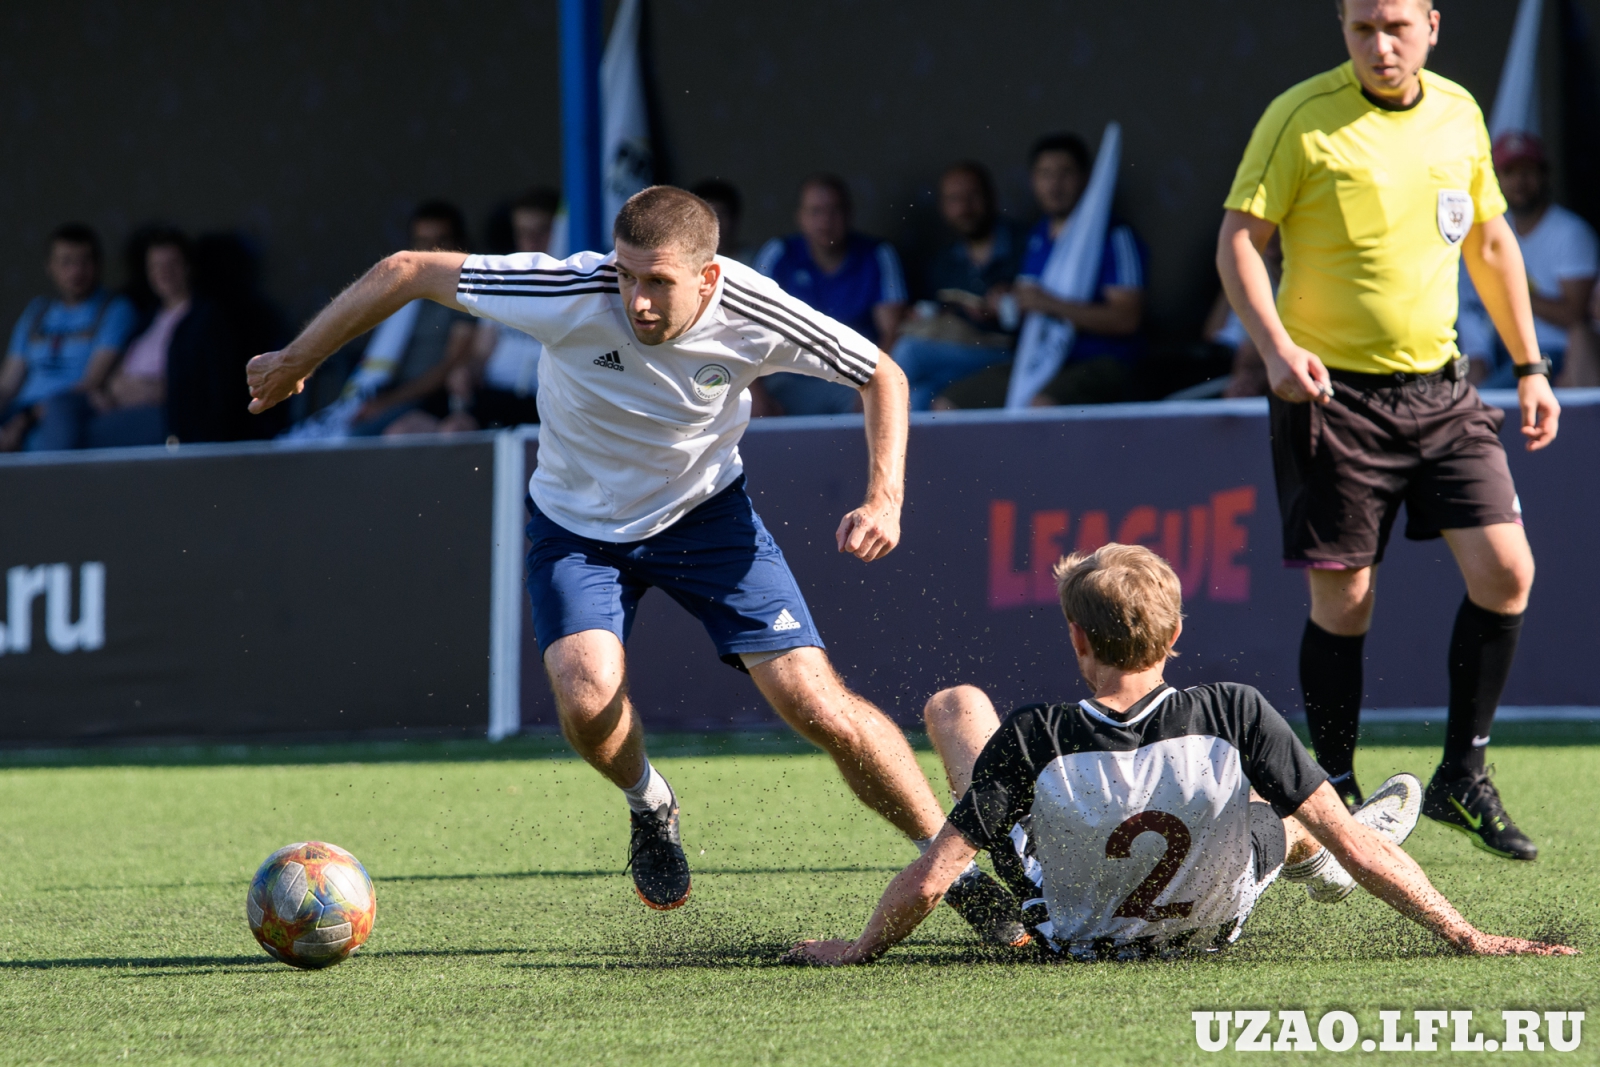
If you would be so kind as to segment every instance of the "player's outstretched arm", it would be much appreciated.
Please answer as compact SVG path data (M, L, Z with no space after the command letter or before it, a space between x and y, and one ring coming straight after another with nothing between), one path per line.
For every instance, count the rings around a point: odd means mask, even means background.
M1283 400L1297 403L1311 400L1326 403L1332 398L1331 378L1319 357L1293 343L1278 314L1270 276L1261 253L1277 227L1272 223L1242 211L1227 210L1219 233L1216 263L1228 300L1264 361L1272 391Z
M1514 232L1503 214L1472 227L1462 243L1462 259L1483 304L1515 364L1527 364L1540 358L1525 266ZM1519 404L1527 450L1538 450L1552 442L1557 432L1560 408L1546 375L1530 375L1518 379Z
M345 343L370 330L413 299L425 298L460 309L454 295L465 254L450 252L400 252L383 259L339 295L311 321L291 343L282 350L255 356L246 366L251 398L249 412L258 414L300 392L316 367Z
M909 422L909 387L903 372L886 353L880 352L875 374L861 390L869 460L869 481L865 502L843 518L836 534L838 549L869 563L893 551L900 538L900 521L904 495L904 471Z
M1480 955L1573 955L1576 949L1517 938L1485 934L1471 925L1431 883L1424 872L1402 848L1352 819L1333 787L1325 782L1293 814L1335 856L1362 887L1407 917L1434 931L1463 952Z
M845 965L871 962L908 935L938 906L946 891L977 852L953 825L947 822L925 854L902 871L891 881L861 935L855 940L804 941L793 947L785 958L793 962L823 965Z

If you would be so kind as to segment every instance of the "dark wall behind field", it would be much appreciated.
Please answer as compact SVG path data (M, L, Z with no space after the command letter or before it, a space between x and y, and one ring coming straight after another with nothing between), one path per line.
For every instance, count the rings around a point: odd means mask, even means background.
M492 205L532 183L560 178L555 0L344 0L340 4L63 1L0 8L0 317L6 328L41 283L42 239L56 222L77 217L99 226L114 248L135 224L162 218L195 230L239 227L262 245L270 294L299 319L365 266L402 243L405 214L419 198L441 194L462 202L477 233ZM857 188L859 225L917 249L935 234L931 182L944 162L971 155L995 169L1008 211L1029 215L1023 159L1028 143L1044 130L1078 129L1094 144L1108 119L1124 123L1126 151L1118 204L1152 246L1152 302L1158 331L1173 337L1195 331L1217 289L1210 254L1221 201L1253 122L1274 93L1344 58L1330 0L1192 0L1110 4L928 0L915 5L839 0L760 5L723 0L646 0L666 178L686 183L714 173L740 184L748 197L747 242L788 228L795 182L809 170L837 169ZM1509 0L1440 0L1446 25L1433 66L1491 102L1515 7ZM1556 129L1554 66L1546 63L1546 129Z

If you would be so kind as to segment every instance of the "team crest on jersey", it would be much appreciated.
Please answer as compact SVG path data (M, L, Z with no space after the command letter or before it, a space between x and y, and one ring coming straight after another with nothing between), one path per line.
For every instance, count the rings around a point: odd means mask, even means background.
M1438 226L1441 234L1448 244L1456 245L1466 236L1471 227L1473 219L1473 201L1469 193L1461 190L1443 189L1438 192L1437 216Z
M714 401L727 391L732 381L732 374L726 367L716 364L708 364L699 369L693 377L693 386L696 396L703 401L708 402Z

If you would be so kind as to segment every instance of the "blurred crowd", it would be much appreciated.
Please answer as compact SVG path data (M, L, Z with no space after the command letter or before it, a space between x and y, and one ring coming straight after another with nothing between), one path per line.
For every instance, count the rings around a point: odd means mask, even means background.
M17 319L0 372L0 450L47 450L290 437L342 437L468 431L537 422L539 343L519 332L427 301L415 301L334 356L295 403L262 416L247 415L246 360L287 341L287 323L259 289L259 258L247 239L223 233L193 238L168 225L143 228L128 241L124 291L106 289L101 241L89 226L67 223L50 234L44 267L50 290L32 300ZM943 244L906 269L894 244L854 229L851 190L836 174L811 174L797 188L794 232L753 247L743 241L741 192L725 180L704 180L691 188L715 209L723 227L720 254L748 263L797 297L858 331L893 355L909 377L914 410L1002 407L1022 316L1034 312L1071 322L1077 330L1066 360L1034 402L1049 405L1266 394L1266 367L1220 295L1200 339L1175 361L1171 352L1152 354L1146 341L1148 249L1132 226L1114 214L1106 230L1097 283L1089 300L1064 300L1038 283L1045 263L1086 187L1094 159L1082 138L1064 132L1040 138L1026 156L1035 217L1030 223L1003 216L989 169L969 159L947 166L935 185ZM1599 385L1600 253L1593 228L1552 200L1548 160L1539 139L1518 132L1494 144L1494 161L1526 263L1541 349L1555 362L1558 385ZM549 252L559 212L559 192L535 187L496 211L477 247L492 252ZM855 390L798 374L775 374L759 380L753 413L763 416L837 414L858 409ZM1510 384L1510 360L1463 270L1458 343L1472 361L1474 380L1490 386ZM418 205L409 218L411 249L469 250L465 217L452 203L434 199Z

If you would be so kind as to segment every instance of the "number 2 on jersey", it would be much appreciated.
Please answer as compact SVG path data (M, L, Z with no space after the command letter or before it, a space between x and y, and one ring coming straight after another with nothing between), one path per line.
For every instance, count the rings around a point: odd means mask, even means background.
M1165 851L1148 875L1122 902L1113 913L1115 917L1140 919L1151 921L1189 916L1193 907L1193 901L1175 902L1157 906L1153 902L1166 888L1181 867L1191 846L1191 836L1187 827L1178 817L1166 812L1149 810L1131 817L1120 824L1111 834L1106 843L1105 853L1108 858L1121 859L1130 858L1132 845L1139 836L1147 832L1158 834L1167 842Z

